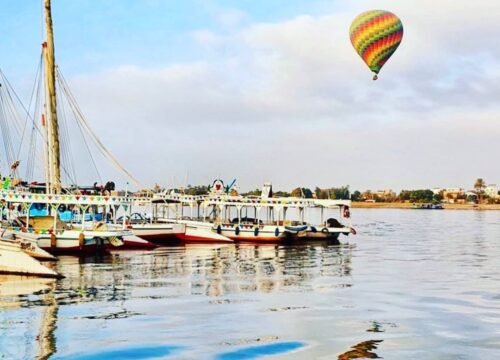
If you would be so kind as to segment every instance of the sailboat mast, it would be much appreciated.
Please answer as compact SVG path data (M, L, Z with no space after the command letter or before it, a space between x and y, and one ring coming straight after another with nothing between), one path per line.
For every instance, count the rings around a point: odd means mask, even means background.
M48 96L47 103L48 110L47 113L49 117L48 121L50 126L48 126L49 132L49 143L51 148L49 152L49 158L51 179L52 183L50 187L51 192L60 193L61 189L60 158L59 128L57 114L55 67L55 53L54 46L53 29L51 11L51 0L44 0L46 31L45 66L45 72Z

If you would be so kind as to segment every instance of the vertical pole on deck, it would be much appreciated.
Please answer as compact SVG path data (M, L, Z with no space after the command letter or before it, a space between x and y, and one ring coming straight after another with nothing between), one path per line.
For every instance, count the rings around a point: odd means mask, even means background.
M29 230L30 213L31 207L32 207L32 203L29 203L29 205L27 209L26 224L26 229Z
M55 211L54 212L54 216L53 214L54 220L53 229L53 233L56 234L57 226L57 219L58 213L58 209L57 207Z
M83 212L80 208L80 211L82 211L82 231L86 230L85 229L85 218L86 210L83 210Z

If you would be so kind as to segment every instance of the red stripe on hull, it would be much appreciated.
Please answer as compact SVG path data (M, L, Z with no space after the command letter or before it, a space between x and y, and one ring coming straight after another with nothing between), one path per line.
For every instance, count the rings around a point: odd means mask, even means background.
M159 245L151 243L147 241L143 242L139 242L127 240L122 241L124 242L123 246L117 247L114 249L119 250L151 250L157 248Z
M151 235L139 236L140 238L145 240L151 243L155 246L177 245L180 242L178 238L179 234L169 234L167 235Z
M202 243L213 244L230 243L232 242L218 240L216 239L203 237L199 236L195 236L183 234L177 234L177 239L184 243Z

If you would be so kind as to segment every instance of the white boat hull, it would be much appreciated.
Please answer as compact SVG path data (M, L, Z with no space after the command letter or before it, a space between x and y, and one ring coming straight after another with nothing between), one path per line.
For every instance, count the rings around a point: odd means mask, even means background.
M155 224L137 224L129 225L129 229L133 232L133 234L145 240L152 241L157 241L161 242L167 240L175 239L177 234L185 232L185 226L181 224L153 223Z
M61 277L59 274L43 265L38 261L34 259L22 251L20 244L17 242L8 240L0 239L0 273L30 276L36 276L57 278Z
M55 242L52 238L51 234L37 234L30 232L22 232L16 233L16 236L22 239L36 242L40 248L47 251L52 254L90 254L111 249L117 248L123 245L123 237L132 234L127 231L106 231L78 230L66 230L62 232L55 234ZM83 232L83 241L79 240Z
M179 220L161 219L162 223L173 224L178 226L174 237L179 241L185 243L232 243L233 241L225 236L217 233L213 229L213 225L207 222L187 220Z

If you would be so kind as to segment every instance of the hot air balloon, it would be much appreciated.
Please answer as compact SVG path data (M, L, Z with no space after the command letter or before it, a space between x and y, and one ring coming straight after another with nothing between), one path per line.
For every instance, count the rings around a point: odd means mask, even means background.
M394 14L390 12L381 10L372 10L363 13L357 16L352 23L350 29L350 39L353 46L356 51L374 74L373 80L377 80L379 72L401 43L403 35L403 25L399 18Z

